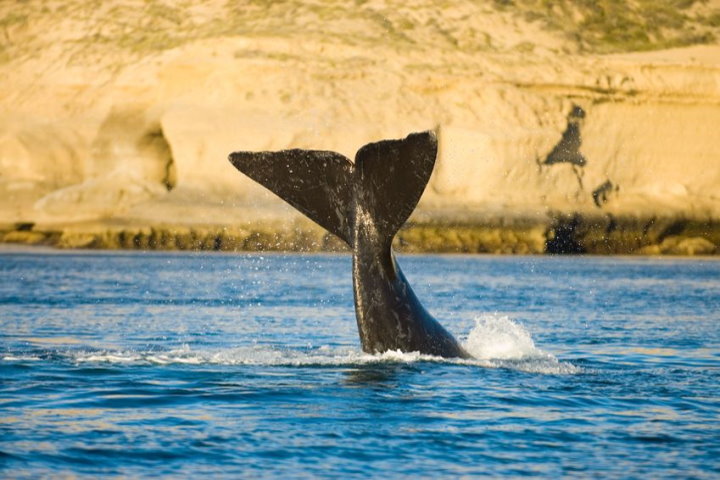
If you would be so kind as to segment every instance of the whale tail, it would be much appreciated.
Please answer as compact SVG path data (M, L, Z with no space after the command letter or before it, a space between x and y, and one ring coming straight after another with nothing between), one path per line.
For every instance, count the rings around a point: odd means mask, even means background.
M354 165L349 159L338 153L328 151L295 149L272 152L235 152L229 155L230 162L240 171L267 188L321 226L352 246L353 232L353 219L358 203L372 218L381 239L390 241L414 210L428 182L433 169L437 151L437 139L432 131L411 134L401 140L386 140L365 145L357 152Z
M387 350L418 351L425 354L468 358L468 353L421 305L394 259L391 246L393 237L414 210L431 176L437 152L437 142L433 132L414 133L401 140L386 140L366 145L357 151L354 163L338 153L313 150L287 150L275 152L234 152L228 158L235 167L285 200L311 219L346 242L353 249L353 283L356 318L363 350L370 353L379 353Z

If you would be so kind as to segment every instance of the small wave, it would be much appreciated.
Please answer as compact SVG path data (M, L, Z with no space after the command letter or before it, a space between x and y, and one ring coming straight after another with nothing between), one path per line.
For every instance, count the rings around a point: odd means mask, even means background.
M2 358L3 361L14 362L39 361L41 358L37 356L23 355L15 356L17 355L4 355Z

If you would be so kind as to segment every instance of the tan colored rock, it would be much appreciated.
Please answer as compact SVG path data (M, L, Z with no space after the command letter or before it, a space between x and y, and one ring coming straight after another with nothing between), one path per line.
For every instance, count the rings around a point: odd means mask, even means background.
M124 213L130 206L165 194L166 190L159 184L149 182L135 178L132 172L115 171L100 177L92 178L82 183L59 189L41 198L34 204L35 218L41 221L75 221L109 217Z
M0 182L29 182L43 184L55 187L78 181L84 177L88 161L86 140L81 132L72 128L68 128L59 123L42 122L41 117L33 121L27 121L21 118L6 119L5 123L0 123Z
M62 233L56 246L60 248L66 248L70 249L81 248L88 248L94 246L93 244L97 241L96 235L89 233L67 231Z
M153 2L109 1L89 11L79 0L48 6L38 0L0 5L0 17L9 18L0 63L0 222L34 221L57 224L93 220L144 225L176 224L193 225L275 225L300 221L300 214L234 170L225 159L232 150L331 149L351 157L365 142L401 137L414 130L435 129L441 145L436 169L414 219L513 225L532 219L536 228L568 213L613 218L720 218L720 143L720 44L648 52L605 55L578 52L589 43L574 43L565 32L544 28L542 21L528 21L532 1L503 9L492 3L461 1L450 5L426 1L318 2L287 2L239 8L221 0L205 0L185 9L167 4L162 15L154 13ZM482 244L538 251L544 241L540 237L526 243L487 231ZM579 11L559 1L562 17L579 23ZM709 16L720 2L711 0L689 13ZM464 248L475 241L472 236L443 239ZM151 234L139 234L134 244L149 245ZM683 249L704 252L709 246L687 245ZM698 31L714 31L712 26L696 23ZM667 39L684 33L666 31ZM551 154L570 147L570 154ZM118 14L128 21L111 22ZM585 115L572 117L578 107Z
M666 239L658 246L659 253L675 255L708 255L716 253L717 247L713 243L706 239L701 237L696 237L686 238L673 236Z
M44 233L39 232L27 231L12 231L7 233L2 236L2 242L11 243L16 243L34 245L42 243L48 238Z

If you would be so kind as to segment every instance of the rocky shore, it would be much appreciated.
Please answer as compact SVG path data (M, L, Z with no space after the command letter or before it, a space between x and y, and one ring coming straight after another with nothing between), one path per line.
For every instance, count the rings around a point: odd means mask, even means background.
M714 255L720 254L720 222L669 218L643 221L627 218L584 218L579 215L558 217L552 224L528 220L509 225L498 222L474 223L410 222L400 230L393 245L401 253L467 253L514 254ZM348 249L339 239L307 221L297 221L289 224L254 224L228 226L206 225L177 225L161 224L150 226L79 224L71 226L35 228L32 224L6 225L0 229L0 241L7 243L48 246L65 249L156 250L247 252L264 251L309 252L342 252Z

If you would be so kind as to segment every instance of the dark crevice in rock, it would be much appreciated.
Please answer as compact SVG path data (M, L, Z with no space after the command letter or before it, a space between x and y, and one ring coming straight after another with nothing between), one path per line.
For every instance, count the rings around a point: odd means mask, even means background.
M643 227L642 232L643 237L646 237L651 228L653 227L657 219L654 215Z
M661 242L667 238L667 237L679 235L684 232L688 224L688 221L684 219L679 219L669 224L658 236L658 242Z
M582 122L586 115L585 111L579 105L574 105L567 117L567 126L560 140L542 162L537 158L538 166L551 166L556 164L567 163L571 165L581 191L585 190L583 183L583 168L586 164L587 160L579 150L582 142L581 133L581 128Z
M585 249L579 241L579 235L578 228L581 223L581 216L576 214L569 217L558 217L551 228L546 235L545 251L549 254L579 254L586 253Z
M140 140L138 146L139 150L160 162L161 168L165 171L161 181L168 191L172 190L176 186L177 180L176 169L170 146L165 137L161 128L158 127L147 132Z
M618 228L618 224L615 218L612 214L608 214L608 223L605 230L606 239L610 235Z
M32 231L33 227L35 226L35 222L19 222L14 225L14 230L22 232L27 232Z
M607 203L610 199L612 194L619 191L619 187L609 180L607 180L599 186L593 190L592 195L593 200L596 206L600 208Z
M583 174L582 167L576 166L578 165L573 165L572 169L576 177L579 186L581 191L584 191L583 176Z
M588 161L579 150L582 141L581 136L581 127L582 121L585 117L585 111L580 107L575 105L568 116L567 128L563 133L561 139L547 156L543 164L546 165L551 165L559 163L568 163L580 167L584 167Z

